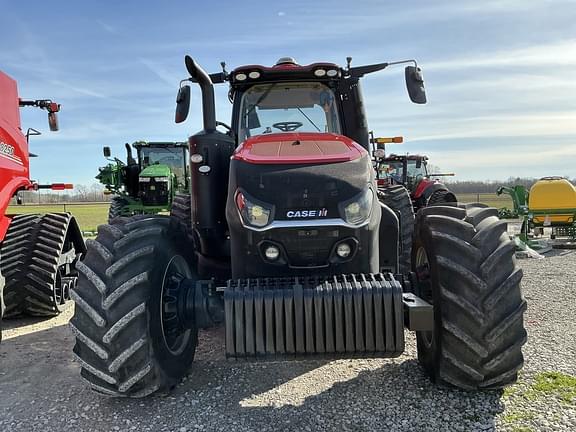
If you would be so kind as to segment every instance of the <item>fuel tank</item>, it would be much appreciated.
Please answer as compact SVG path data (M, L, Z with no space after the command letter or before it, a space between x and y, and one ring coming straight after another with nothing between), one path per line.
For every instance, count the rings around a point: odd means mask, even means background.
M539 180L531 187L529 195L529 211L534 213L533 223L542 224L546 223L555 224L569 224L573 222L574 215L576 212L576 188L568 180L558 177L546 177ZM556 213L561 213L552 215L544 214L547 210L552 210ZM566 214L562 214L562 210L566 210Z

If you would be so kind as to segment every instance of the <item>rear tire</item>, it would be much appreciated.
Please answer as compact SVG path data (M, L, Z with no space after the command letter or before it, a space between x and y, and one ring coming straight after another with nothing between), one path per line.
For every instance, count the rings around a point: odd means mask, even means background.
M155 216L136 216L114 220L111 225L101 225L96 240L89 241L86 259L78 265L79 281L73 297L76 302L75 313L71 321L71 327L76 336L74 351L81 364L81 375L96 392L113 396L143 397L160 390L167 390L178 383L193 361L197 340L196 328L186 329L181 326L177 310L179 291L170 282L182 277L190 279L196 276L182 252L185 245L179 245L183 237L169 217Z
M412 202L409 193L405 187L401 185L391 185L386 187L378 189L378 197L380 201L391 209L397 214L399 221L400 240L399 257L399 270L403 275L411 271L411 251L413 238L414 224L414 212Z
M498 389L516 381L518 372L523 365L522 346L528 338L523 325L523 314L526 309L526 303L522 297L520 286L522 271L517 267L514 256L515 246L506 232L506 222L498 220L497 209L471 205L466 208L439 206L422 209L417 216L414 247L412 253L413 267L421 283L420 296L434 305L435 325L433 332L417 332L418 359L426 372L435 382L469 390L482 389Z
M123 208L128 205L128 201L121 197L113 197L110 202L108 217L108 223L114 219L123 215Z
M453 193L448 190L438 190L431 194L426 206L445 205L457 205L457 198Z
M199 240L192 226L191 213L191 198L189 193L177 193L174 197L170 211L170 215L176 222L182 231L186 232L188 240L194 244L195 250L199 250Z
M4 296L5 306L5 317L10 317L25 313L29 315L50 317L58 315L68 305L70 287L75 285L76 275L73 262L62 263L62 258L67 255L70 261L76 261L78 257L73 243L68 234L73 218L69 213L53 213L44 215L17 215L13 217L1 247L1 270L6 279Z

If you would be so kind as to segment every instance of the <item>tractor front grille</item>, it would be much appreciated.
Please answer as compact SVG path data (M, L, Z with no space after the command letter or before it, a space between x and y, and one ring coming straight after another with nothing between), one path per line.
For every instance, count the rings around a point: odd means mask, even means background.
M144 205L155 206L167 206L169 201L169 183L167 182L156 181L154 178L150 178L150 182L140 182L140 196L142 201Z
M339 236L339 229L313 228L315 229L292 229L284 231L278 230L273 238L284 246L290 266L295 267L305 267L326 266L329 262L329 256L332 249Z

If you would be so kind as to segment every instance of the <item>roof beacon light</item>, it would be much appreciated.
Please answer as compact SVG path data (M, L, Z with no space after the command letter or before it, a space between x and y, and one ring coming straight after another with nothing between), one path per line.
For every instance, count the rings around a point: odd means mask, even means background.
M281 57L276 63L277 67L278 65L289 64L297 64L294 58L290 57Z

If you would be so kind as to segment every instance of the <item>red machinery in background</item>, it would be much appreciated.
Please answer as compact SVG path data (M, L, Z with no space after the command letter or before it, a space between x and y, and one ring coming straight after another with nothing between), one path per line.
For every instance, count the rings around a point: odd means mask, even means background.
M23 313L39 316L53 316L59 314L64 304L70 299L70 290L75 286L76 280L75 264L86 250L82 236L75 218L70 213L27 214L11 215L6 213L11 199L21 191L44 189L61 190L72 189L74 185L63 183L41 185L30 179L30 157L28 137L40 133L30 128L25 135L21 127L19 107L31 106L47 110L50 130L58 131L57 112L61 109L58 104L49 100L24 100L19 98L16 81L0 71L0 278L0 318L19 315Z

